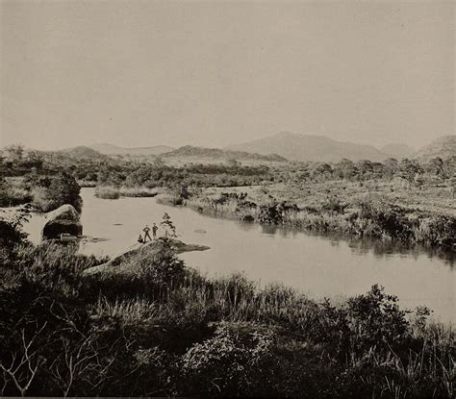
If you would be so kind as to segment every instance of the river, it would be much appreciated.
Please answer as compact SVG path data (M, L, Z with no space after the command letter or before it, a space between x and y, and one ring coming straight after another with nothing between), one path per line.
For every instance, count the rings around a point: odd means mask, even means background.
M82 188L81 195L84 202L81 220L85 235L92 239L82 241L80 251L85 254L115 255L134 243L145 224L159 223L165 211L169 214L177 228L178 238L186 242L208 245L209 251L188 253L181 255L188 265L196 268L208 276L219 276L240 272L262 285L277 282L293 287L316 299L325 297L340 299L367 292L373 284L377 283L385 287L387 292L397 295L403 307L413 309L417 306L424 305L432 309L434 319L444 322L456 323L456 269L445 259L429 255L424 251L378 251L369 246L363 247L345 240L337 240L295 231L271 228L203 216L189 209L158 204L154 198L122 198L118 200L106 200L95 198L93 188ZM46 220L44 216L34 215L25 228L33 242L39 242L41 229Z

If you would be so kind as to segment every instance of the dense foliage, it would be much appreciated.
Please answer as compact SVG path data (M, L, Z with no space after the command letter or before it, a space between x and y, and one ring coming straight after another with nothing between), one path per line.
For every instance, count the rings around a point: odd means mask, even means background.
M142 272L129 276L109 273L85 276L82 271L102 261L94 258L77 255L74 247L44 244L36 247L27 242L19 231L21 222L17 220L0 225L17 236L1 242L0 261L0 395L69 396L173 396L235 397L371 398L454 398L456 340L450 331L427 323L425 310L412 317L398 307L396 298L375 285L367 294L357 296L338 306L328 301L317 303L285 287L271 286L261 290L241 276L210 280L185 267L172 250L168 239L162 239L163 249L152 257L143 252L128 261L140 263Z

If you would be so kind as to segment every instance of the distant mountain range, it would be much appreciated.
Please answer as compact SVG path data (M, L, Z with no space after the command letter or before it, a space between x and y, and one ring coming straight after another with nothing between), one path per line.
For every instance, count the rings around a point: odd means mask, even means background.
M276 154L264 154L266 155L241 151L221 150L223 149L197 147L191 146L184 146L175 150L162 154L162 158L185 158L190 161L197 162L201 159L226 160L233 159L239 161L254 161L277 162L286 162L288 159Z
M126 155L139 156L160 155L164 153L172 151L174 148L168 146L160 145L148 147L136 147L132 148L122 147L106 143L97 143L99 144L94 144L88 147L102 154L109 155Z
M178 159L183 161L196 163L200 161L224 161L232 159L239 161L279 162L287 162L288 160L276 154L270 154L264 155L239 151L235 151L191 146L184 146L177 149L171 149L171 147L159 146L128 149L109 144L98 144L91 146L78 146L54 152L54 154L63 155L73 159L92 160L108 159L113 156L117 155L147 157L155 157L159 156L165 159Z
M324 136L312 135L303 135L287 132L283 132L272 136L240 144L227 147L226 149L239 151L252 152L263 154L274 152L290 160L301 161L312 161L335 162L345 158L355 161L366 159L374 161L381 161L391 156L372 146L337 141Z
M117 155L145 157L154 157L159 156L165 159L180 159L186 162L191 162L234 159L240 161L284 162L288 160L297 161L337 162L344 158L356 161L367 159L373 161L382 161L388 158L417 158L424 161L437 157L445 159L456 155L456 136L443 136L417 151L404 144L389 144L379 149L373 146L337 141L324 136L295 134L283 132L272 136L227 147L223 149L198 147L186 145L175 150L171 147L158 145L149 147L126 148L104 143L90 146L81 146L59 151L58 153L81 159L92 159Z

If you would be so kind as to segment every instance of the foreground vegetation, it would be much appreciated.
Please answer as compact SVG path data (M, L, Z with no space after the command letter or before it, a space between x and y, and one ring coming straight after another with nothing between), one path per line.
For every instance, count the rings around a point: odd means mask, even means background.
M161 251L152 256L143 250L130 260L141 271L131 275L108 274L85 276L82 271L103 262L95 258L77 255L74 247L45 244L32 246L20 230L27 217L25 213L13 221L0 221L0 395L67 396L132 396L281 397L335 398L455 398L456 364L456 337L450 329L426 322L427 311L423 308L412 315L398 308L397 299L375 285L367 294L354 297L337 306L328 301L319 303L283 286L272 286L262 289L239 275L211 280L188 268L176 257L167 239L161 239Z

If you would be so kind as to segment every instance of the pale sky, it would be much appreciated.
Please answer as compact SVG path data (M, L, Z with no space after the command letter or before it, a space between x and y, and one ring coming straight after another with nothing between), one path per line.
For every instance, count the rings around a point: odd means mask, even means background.
M456 2L366 2L344 1L333 2L153 1L42 1L0 0L0 97L0 146L16 143L39 149L52 149L102 142L132 147L164 144L174 146L189 144L216 147L247 141L285 131L307 134L322 134L338 140L382 145L391 142L402 142L418 147L439 136L455 134L456 97L455 92L455 32Z

